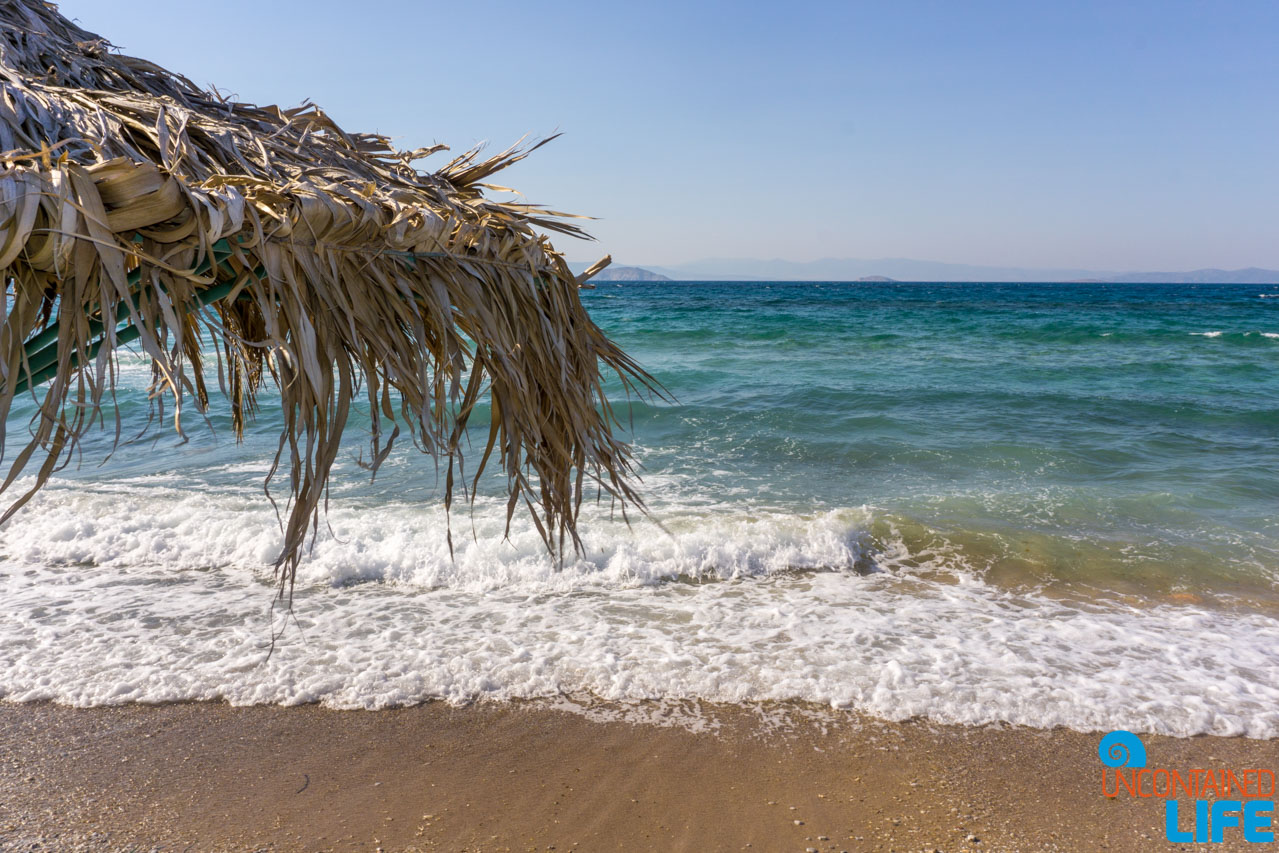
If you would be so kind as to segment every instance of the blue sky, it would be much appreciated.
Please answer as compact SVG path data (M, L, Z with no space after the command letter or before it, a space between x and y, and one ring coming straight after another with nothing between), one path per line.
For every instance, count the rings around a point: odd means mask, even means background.
M524 135L565 134L502 178L535 202L593 216L598 245L559 240L570 259L592 259L608 250L622 263L672 264L699 258L907 257L977 264L1122 270L1279 265L1279 4L1271 2L1071 2L507 3L442 4L391 0L366 5L326 1L64 0L61 11L125 49L253 102L291 105L311 97L350 130L379 130L406 147L443 141L457 151L482 141L501 148Z

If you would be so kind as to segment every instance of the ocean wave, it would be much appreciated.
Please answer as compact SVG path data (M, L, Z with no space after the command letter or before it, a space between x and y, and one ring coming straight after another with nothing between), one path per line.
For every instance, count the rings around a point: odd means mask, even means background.
M1252 331L1232 332L1228 332L1217 330L1209 331L1189 332L1189 335L1213 339L1221 339L1237 341L1245 341L1251 338L1258 337L1273 339L1279 338L1279 333L1273 332Z
M847 508L804 515L738 506L663 507L664 526L589 518L585 556L558 568L543 555L535 533L518 522L504 544L502 506L481 502L474 521L455 521L456 561L448 560L441 517L417 508L384 506L374 513L339 506L300 575L291 619L270 616L271 578L264 565L278 545L278 531L249 495L210 495L127 483L91 489L53 488L2 534L0 694L9 701L49 700L79 705L214 699L240 704L321 702L337 708L380 708L432 700L459 702L588 695L614 701L695 699L736 703L799 700L895 719L922 717L948 723L1134 730L1178 735L1209 734L1279 737L1279 619L1170 605L1137 608L1099 601L1077 604L993 585L940 536L929 547L911 543L872 509ZM1186 643L1186 637L1230 636L1231 643ZM271 631L287 627L270 656Z
M868 509L844 509L803 516L767 508L735 513L713 504L664 507L661 524L641 516L627 521L601 507L584 509L582 552L558 562L550 558L535 527L518 514L508 530L503 499L482 498L448 518L438 504L342 502L329 511L298 575L298 584L341 587L368 582L392 582L422 589L443 589L479 593L500 589L561 593L584 588L621 588L665 582L724 580L800 570L854 570L869 566ZM127 572L221 570L264 581L282 542L278 523L269 506L250 490L228 494L166 484L166 477L145 477L82 488L52 487L24 512L23 523L8 525L0 536L0 547L6 562L49 567L85 565Z

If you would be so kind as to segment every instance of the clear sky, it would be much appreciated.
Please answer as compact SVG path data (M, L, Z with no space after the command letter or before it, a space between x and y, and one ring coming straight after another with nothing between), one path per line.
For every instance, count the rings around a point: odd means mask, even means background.
M61 11L125 49L249 101L290 105L311 97L348 129L386 132L405 148L440 141L459 151L482 141L501 148L524 135L565 134L502 177L536 202L601 218L590 226L600 245L559 240L570 259L592 259L608 250L621 263L671 264L706 257L786 258L901 257L979 264L1121 270L1279 265L1279 2L1194 2L736 2L337 2L333 0L63 0Z

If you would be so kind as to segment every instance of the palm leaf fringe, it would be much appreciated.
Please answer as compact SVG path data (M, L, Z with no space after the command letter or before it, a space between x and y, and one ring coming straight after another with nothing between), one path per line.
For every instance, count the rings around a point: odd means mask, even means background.
M602 369L615 371L630 391L656 387L650 378L593 323L578 298L579 281L541 231L586 236L560 212L484 198L485 179L523 158L538 145L484 157L474 149L430 174L413 165L444 146L400 152L383 136L344 132L314 103L290 109L233 102L147 61L124 56L38 0L0 0L0 267L5 297L0 308L0 428L4 427L18 393L36 400L29 441L12 456L0 493L33 469L34 485L14 499L0 520L11 518L75 454L81 438L111 410L120 347L133 341L152 360L152 404L170 401L175 430L190 407L202 413L209 402L203 334L217 341L217 385L229 397L237 439L255 410L257 393L267 379L279 387L285 424L265 488L284 470L289 494L277 571L281 594L291 589L304 545L315 529L354 399L363 394L373 418L369 468L384 460L401 428L444 468L444 504L451 509L458 489L473 496L481 472L495 464L506 475L508 524L523 503L553 554L579 545L577 519L587 483L625 505L640 505L630 448L613 433L618 422L603 393ZM491 402L491 422L478 463L463 477L464 434L472 411L484 398Z

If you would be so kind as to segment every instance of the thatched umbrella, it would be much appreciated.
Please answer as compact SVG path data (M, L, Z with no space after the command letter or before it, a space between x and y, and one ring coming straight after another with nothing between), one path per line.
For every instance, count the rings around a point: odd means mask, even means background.
M403 424L419 449L445 463L444 504L451 507L456 488L471 494L485 466L496 461L506 476L509 520L523 501L552 552L578 545L576 522L585 487L594 482L609 498L636 504L629 447L617 439L601 379L602 366L617 372L630 387L648 377L594 325L578 298L580 283L538 229L581 235L562 213L484 198L484 179L532 151L514 148L484 159L472 150L431 174L412 164L444 146L400 152L383 136L346 133L313 103L286 110L229 101L151 63L122 55L39 0L0 0L0 272L6 289L0 331L0 429L18 394L33 395L38 407L27 444L13 458L0 492L29 470L36 484L12 502L0 521L8 519L74 454L79 440L112 406L119 347L134 340L153 362L153 401L171 400L177 430L185 407L208 405L204 334L217 344L217 381L229 398L237 438L267 377L280 388L285 424L267 486L284 463L291 497L277 569L282 591L291 585L308 529L313 530L354 397L364 394L372 417L371 468L383 461ZM467 418L487 395L492 417L478 462L463 478L461 464Z

